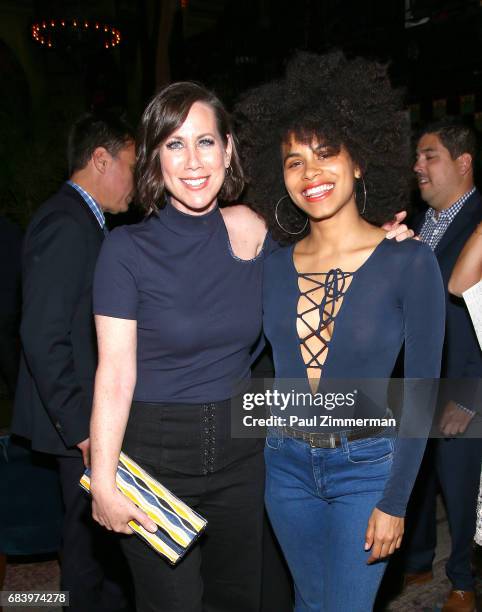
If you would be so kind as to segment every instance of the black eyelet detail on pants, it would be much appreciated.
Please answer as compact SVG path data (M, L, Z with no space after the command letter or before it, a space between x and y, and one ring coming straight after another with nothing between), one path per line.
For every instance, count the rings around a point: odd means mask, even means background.
M214 471L216 452L216 405L212 403L202 405L201 420L202 418L201 429L201 451L202 473L204 474L213 473Z

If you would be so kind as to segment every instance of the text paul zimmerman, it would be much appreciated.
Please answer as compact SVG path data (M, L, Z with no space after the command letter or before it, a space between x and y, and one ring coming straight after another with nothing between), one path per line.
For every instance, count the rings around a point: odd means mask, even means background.
M283 417L277 415L273 415L263 418L254 417L253 415L245 415L243 418L243 425L247 427L282 427L286 426L311 427L337 427L343 429L347 429L357 427L396 427L396 420L393 418L345 418L333 417L330 415L316 415L309 417L301 417L294 415Z

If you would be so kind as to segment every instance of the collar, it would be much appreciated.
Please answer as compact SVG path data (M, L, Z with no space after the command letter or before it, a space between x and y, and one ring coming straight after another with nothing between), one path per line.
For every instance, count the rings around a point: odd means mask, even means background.
M465 203L476 191L475 185L473 188L464 194L454 203L449 207L439 212L438 217L439 218L435 217L436 211L432 208L429 207L426 213L426 219L432 219L435 224L446 218L452 220L460 210Z
M98 204L92 196L78 184L68 179L67 184L69 185L77 191L82 197L84 201L95 216L101 228L104 229L106 225L104 213Z
M158 211L158 218L162 224L175 233L182 235L204 235L214 233L222 220L222 216L219 207L216 205L214 209L202 215L191 215L180 211L171 204L170 199L167 199L166 205Z

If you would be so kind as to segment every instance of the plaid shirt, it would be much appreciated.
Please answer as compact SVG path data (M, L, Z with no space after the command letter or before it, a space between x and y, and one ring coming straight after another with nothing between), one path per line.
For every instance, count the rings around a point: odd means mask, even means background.
M95 216L102 230L103 230L106 235L108 232L106 225L105 217L102 210L92 196L81 187L77 184L70 180L66 182L79 193L90 209Z
M472 195L475 191L475 187L460 198L452 205L448 208L439 212L436 219L437 212L433 209L429 207L426 213L424 222L420 232L420 239L427 244L434 250L440 241L453 220L461 209L463 205Z

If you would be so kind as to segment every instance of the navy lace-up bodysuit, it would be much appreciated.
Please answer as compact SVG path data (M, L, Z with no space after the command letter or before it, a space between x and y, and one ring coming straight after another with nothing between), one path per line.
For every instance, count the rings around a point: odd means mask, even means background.
M265 334L272 346L277 381L296 379L303 390L315 391L329 379L389 379L401 349L404 344L404 376L411 379L433 379L439 377L444 330L445 297L439 267L431 249L419 242L410 239L400 243L384 239L361 267L353 273L337 269L324 272L298 273L293 262L293 246L277 250L265 262L263 306L263 321ZM390 479L378 507L387 513L402 516L418 469L426 442L422 439L398 438Z

